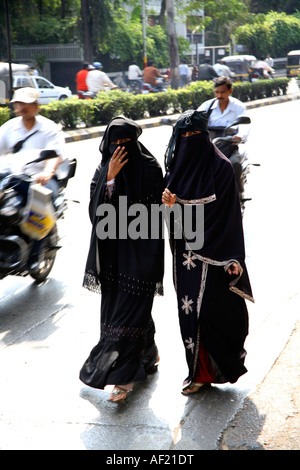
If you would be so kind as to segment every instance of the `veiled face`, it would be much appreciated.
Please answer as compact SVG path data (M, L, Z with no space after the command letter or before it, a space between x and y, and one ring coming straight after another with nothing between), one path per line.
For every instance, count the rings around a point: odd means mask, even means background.
M189 132L182 133L181 136L184 137L189 137L193 135L199 134L202 132L200 131L187 131Z
M128 142L132 139L130 138L121 138L123 139L118 139L111 142L111 144L118 145L122 144L123 143Z

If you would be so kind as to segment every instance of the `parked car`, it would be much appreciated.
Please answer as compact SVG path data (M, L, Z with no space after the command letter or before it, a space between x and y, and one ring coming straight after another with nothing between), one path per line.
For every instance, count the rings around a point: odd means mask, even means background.
M300 73L300 50L295 50L288 52L287 57L286 72L286 76L290 78L291 77L297 77Z
M9 64L4 62L0 62L0 104L7 104L9 101L10 79L9 76ZM30 79L30 67L25 64L18 64L12 63L11 66L13 79L17 76L15 75L21 76L21 74L24 78L24 82L28 83L28 80ZM29 86L35 86L30 84ZM26 84L22 86L27 86ZM26 76L28 79L25 79Z
M40 104L46 104L53 100L62 100L72 96L71 90L67 87L62 87L56 86L44 77L32 75L30 73L30 66L23 64L16 64L12 63L13 89L29 86L38 89L40 94ZM0 102L4 104L9 102L9 98L8 94L10 86L9 83L9 67L8 63L0 63Z
M15 74L13 81L13 87L14 89L26 86L30 86L35 88L39 90L40 96L39 100L40 104L46 104L53 100L63 100L67 98L72 96L71 90L67 87L60 87L55 85L51 82L45 78L40 76L34 76L30 75L29 78L26 74L26 77L21 74ZM25 84L26 81L29 84Z

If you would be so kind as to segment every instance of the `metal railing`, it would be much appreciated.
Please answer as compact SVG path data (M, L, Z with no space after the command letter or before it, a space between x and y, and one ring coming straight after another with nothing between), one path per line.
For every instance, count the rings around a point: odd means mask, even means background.
M57 62L70 61L83 61L83 51L82 47L76 44L52 44L47 45L41 45L19 46L12 46L12 53L15 61L20 62L26 62L31 61L37 56L45 56L46 60L50 62L53 61Z

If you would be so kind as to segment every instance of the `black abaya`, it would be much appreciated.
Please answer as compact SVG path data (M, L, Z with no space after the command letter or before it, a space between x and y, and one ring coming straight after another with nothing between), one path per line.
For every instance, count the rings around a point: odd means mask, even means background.
M101 292L101 333L99 343L94 347L80 372L80 379L89 386L102 389L109 384L126 385L144 379L156 361L158 353L154 339L155 329L151 314L154 294L162 294L164 244L162 239L119 237L100 239L97 235L97 225L102 218L96 215L97 207L105 202L114 206L117 222L133 204L142 204L150 212L151 204L159 204L163 187L162 171L157 161L137 140L141 132L141 128L131 120L122 117L113 119L108 126L100 146L102 161L93 178L91 188L90 216L93 226L90 247L85 271L84 286L94 291ZM128 161L115 179L115 187L111 198L108 201L106 183L109 161L115 149L110 142L126 137L131 139L129 143L123 144L128 152ZM127 202L124 209L124 196ZM127 225L132 219L128 216Z
M186 228L184 218L180 219L184 238L172 240L173 256L174 281L177 297L180 327L188 366L188 376L184 383L185 387L192 382L213 382L217 383L234 382L247 371L244 365L245 355L244 344L248 331L248 315L245 299L253 301L251 288L245 263L245 254L241 212L234 172L230 162L210 141L206 126L207 120L205 114L190 110L183 114L175 125L166 156L166 185L171 192L176 194L179 213L183 213L186 205L203 206L204 214L203 242L203 246L196 250L190 247L185 237ZM229 275L228 269L234 262L239 268L239 275ZM201 133L188 136L181 135L198 129Z

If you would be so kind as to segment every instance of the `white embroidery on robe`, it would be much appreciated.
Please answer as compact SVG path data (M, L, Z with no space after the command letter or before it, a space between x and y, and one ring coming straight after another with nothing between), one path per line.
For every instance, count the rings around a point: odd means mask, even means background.
M192 355L194 351L194 344L191 337L190 338L185 340L184 342L186 343L186 349L191 349Z
M186 261L183 262L183 265L187 267L187 270L190 270L192 265L193 268L196 267L196 264L192 261L198 258L193 254L193 256L191 251L189 251L188 254L188 256L185 252L183 255L184 258L186 258Z
M182 309L183 310L185 310L185 313L188 315L191 311L192 313L193 309L191 305L193 304L193 300L191 299L189 300L187 295L186 294L184 300L182 297L181 301L183 302Z

